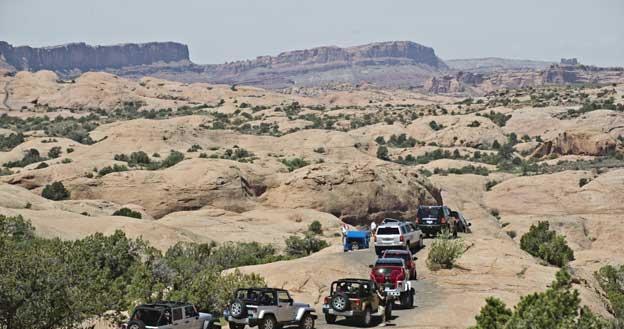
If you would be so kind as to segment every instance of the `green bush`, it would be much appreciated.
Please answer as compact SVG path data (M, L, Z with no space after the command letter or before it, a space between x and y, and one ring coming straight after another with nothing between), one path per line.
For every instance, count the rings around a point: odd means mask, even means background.
M121 165L115 164L111 167L112 166L108 166L101 168L98 172L98 176L101 177L111 173L128 171L128 167L124 165Z
M612 326L604 319L592 313L586 306L581 306L578 290L571 290L571 277L567 270L563 269L557 273L555 280L545 292L535 293L521 297L520 301L511 312L501 300L491 297L486 300L486 304L475 318L478 324L473 329L504 329L557 328L577 328L608 329Z
M505 126L507 121L511 119L512 115L506 115L502 113L498 112L490 111L489 113L483 114L483 116L488 118L496 124L501 127Z
M134 211L128 208L124 207L115 211L112 215L115 216L122 216L134 218L139 219L143 218L140 212Z
M161 162L160 167L161 168L167 168L171 167L184 160L184 155L180 152L173 150L172 150L168 156Z
M309 162L302 158L298 157L297 158L287 159L282 159L281 162L289 169L287 170L291 172L295 170L306 166L310 164Z
M61 200L65 200L70 198L70 193L64 186L62 182L57 181L45 186L42 192L42 197L52 200L56 201Z
M531 225L529 232L528 232L521 237L520 245L523 250L536 257L538 257L549 263L560 267L564 266L570 261L574 260L574 254L572 249L567 244L564 237L556 234L556 232L549 230L549 222L545 221L541 221L536 225Z
M449 231L445 229L440 233L438 235L431 245L427 260L427 264L428 268L434 271L441 269L449 269L453 267L456 261L464 252L464 243L460 240L454 239Z
M624 265L616 266L607 265L599 269L595 274L595 276L599 283L601 288L605 293L610 306L610 308L613 314L620 322L624 324Z
M14 147L24 142L24 137L22 133L12 133L8 135L0 135L0 151L5 152L12 150Z
M46 158L40 156L40 154L38 150L33 148L34 149L30 149L25 152L23 157L21 160L13 161L8 162L3 165L8 168L19 167L24 167L30 164L46 160Z
M319 239L308 233L302 238L298 236L292 236L288 237L285 241L286 247L286 254L293 257L303 257L319 251L324 248L325 248L329 245L326 241Z
M322 225L319 221L315 220L309 225L308 230L308 231L313 233L319 235L323 233Z
M441 124L439 124L435 121L431 121L429 124L430 128L434 130L434 131L438 131L445 128L445 126Z
M52 159L57 158L61 155L61 147L57 146L53 147L48 151L48 157Z
M388 150L386 146L380 146L377 148L377 152L376 154L377 158L381 159L382 160L389 160L389 155Z
M35 169L43 169L49 167L49 165L47 163L43 162L42 162L38 164L36 168L35 166Z

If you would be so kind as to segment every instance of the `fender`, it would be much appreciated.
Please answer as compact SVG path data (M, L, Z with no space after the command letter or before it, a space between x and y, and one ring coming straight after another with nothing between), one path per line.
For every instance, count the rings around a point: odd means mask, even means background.
M300 321L305 313L309 313L315 318L316 318L315 311L315 309L311 307L302 307L298 309L296 317L296 321Z
M271 315L275 317L275 315L271 312L269 312L265 310L261 310L258 315L258 319L263 319L265 315Z

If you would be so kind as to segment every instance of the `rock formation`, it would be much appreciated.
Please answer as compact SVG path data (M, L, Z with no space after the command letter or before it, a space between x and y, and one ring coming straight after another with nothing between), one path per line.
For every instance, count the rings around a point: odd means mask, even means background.
M106 46L91 46L84 43L72 43L58 46L38 48L23 46L15 47L4 41L0 41L0 54L4 62L19 70L27 70L36 71L45 69L61 72L76 70L83 71L99 70L120 68L128 66L153 64L159 62L172 62L189 60L188 46L173 42L155 42L139 44L125 44Z

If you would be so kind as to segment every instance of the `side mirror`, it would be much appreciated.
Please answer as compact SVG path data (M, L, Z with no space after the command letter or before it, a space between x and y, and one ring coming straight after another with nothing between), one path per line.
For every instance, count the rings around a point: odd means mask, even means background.
M413 256L413 260L418 260L418 257L417 256Z
M468 226L471 226L472 224L473 223L468 223Z
M288 303L289 301L289 305L291 305L291 307L294 303L294 300L293 299L289 299Z
M374 268L374 266L372 264L368 266L370 269Z

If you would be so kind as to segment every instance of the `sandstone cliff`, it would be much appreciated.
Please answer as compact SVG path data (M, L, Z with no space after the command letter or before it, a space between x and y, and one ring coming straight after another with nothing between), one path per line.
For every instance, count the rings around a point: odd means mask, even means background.
M84 43L72 43L58 46L38 48L23 46L15 47L4 41L0 41L0 57L8 64L19 70L27 70L36 71L45 69L61 72L74 70L85 71L111 69L129 66L151 64L159 62L171 62L189 60L188 46L173 42L155 42L139 44L125 44L106 46L91 46Z

